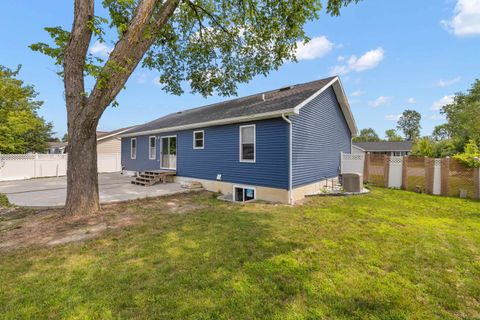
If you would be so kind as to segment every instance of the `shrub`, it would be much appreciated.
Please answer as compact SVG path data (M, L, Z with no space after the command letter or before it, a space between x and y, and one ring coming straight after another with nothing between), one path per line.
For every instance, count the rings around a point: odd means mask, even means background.
M458 160L466 165L470 167L480 167L480 160L479 162L480 155L480 151L477 145L474 140L469 140L469 141L465 146L464 151L465 152L454 155L453 158Z

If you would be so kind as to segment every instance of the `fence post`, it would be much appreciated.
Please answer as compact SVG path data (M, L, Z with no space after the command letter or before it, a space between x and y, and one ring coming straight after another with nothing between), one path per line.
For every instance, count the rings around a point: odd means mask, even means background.
M388 188L389 184L390 166L390 156L386 155L384 155L384 187L387 188Z
M425 190L427 194L433 194L434 172L433 173L434 169L433 163L434 165L434 159L431 159L427 157L424 158L425 176Z
M448 157L442 159L441 168L441 192L442 196L448 196L448 191L449 186L448 181L450 166L450 157L446 156Z
M342 175L343 171L344 155L343 151L342 150L340 153L340 172Z
M34 178L38 177L37 176L37 165L38 155L39 154L35 153L34 162L33 161L34 169Z
M366 183L369 179L369 172L370 158L370 154L368 151L365 155L364 164L364 175L363 179Z
M402 167L402 182L401 189L406 190L407 190L408 184L408 156L404 156L403 158Z
M476 199L480 199L480 168L476 167L473 170L474 183L475 189L473 198ZM475 157L475 162L479 163L479 158L477 157Z

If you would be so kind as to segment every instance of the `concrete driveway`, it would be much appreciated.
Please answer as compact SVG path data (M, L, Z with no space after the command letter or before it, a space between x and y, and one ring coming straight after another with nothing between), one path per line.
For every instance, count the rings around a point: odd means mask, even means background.
M40 207L51 207L64 206L66 198L66 177L56 177L54 178L46 178L23 180L0 182L0 192L6 195L11 203L19 206ZM139 186L131 184L132 178L116 173L107 173L103 174L99 174L100 203L108 203L173 194L187 191L177 183L158 184L147 187Z

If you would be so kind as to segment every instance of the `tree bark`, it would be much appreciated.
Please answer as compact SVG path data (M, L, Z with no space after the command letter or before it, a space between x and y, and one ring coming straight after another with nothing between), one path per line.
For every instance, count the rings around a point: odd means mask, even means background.
M158 11L156 8L160 0L141 0L126 32L116 44L100 74L108 76L97 82L88 98L84 88L84 78L85 60L92 35L92 31L87 25L94 15L94 0L75 0L74 19L70 40L65 50L64 69L64 79L68 120L68 133L69 139L67 177L67 196L65 210L67 214L89 214L97 212L100 208L99 201L97 163L96 136L96 128L99 120L104 111L112 102L123 87L131 74L155 40L155 36L147 33L147 29L160 29L165 26L177 7L180 0L166 0Z
M67 170L67 196L65 210L67 214L91 214L96 212L100 209L98 183L96 137L96 125L80 122L78 123L70 124L68 129L69 139L69 144Z

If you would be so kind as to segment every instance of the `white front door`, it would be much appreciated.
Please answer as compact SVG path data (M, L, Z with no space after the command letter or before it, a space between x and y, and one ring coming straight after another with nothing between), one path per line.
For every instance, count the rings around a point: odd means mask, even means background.
M176 166L177 144L177 140L176 136L167 136L165 137L161 137L161 158L160 165L161 169L165 169L176 170Z

